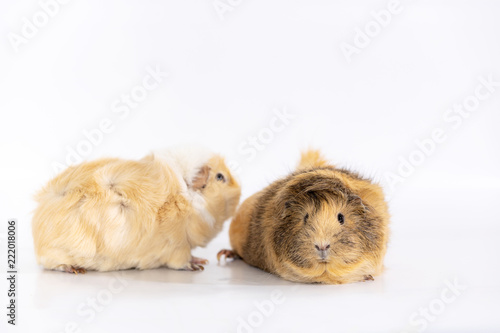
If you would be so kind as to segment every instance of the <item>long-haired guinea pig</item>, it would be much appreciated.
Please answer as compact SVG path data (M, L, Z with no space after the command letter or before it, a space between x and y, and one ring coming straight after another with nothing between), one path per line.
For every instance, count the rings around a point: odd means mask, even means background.
M88 270L107 271L133 268L147 269L165 266L173 269L202 270L207 260L191 256L191 250L198 246L205 246L222 228L223 222L233 215L238 204L241 190L239 184L231 174L222 157L199 147L186 148L151 154L138 161L117 159L103 159L70 167L52 180L36 195L39 204L34 213L32 228L37 261L46 268L76 273Z
M335 284L371 280L382 271L388 236L389 213L381 187L352 172L329 165L316 150L303 153L297 171L273 183L261 191L253 195L243 202L230 225L230 241L233 250L221 250L217 257L236 258L240 257L249 264L293 282Z

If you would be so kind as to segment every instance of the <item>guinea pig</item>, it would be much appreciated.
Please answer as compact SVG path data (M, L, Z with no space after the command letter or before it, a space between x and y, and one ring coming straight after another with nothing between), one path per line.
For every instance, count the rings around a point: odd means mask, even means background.
M186 148L153 153L137 161L110 158L84 163L68 168L49 182L36 196L38 205L34 212L32 230L37 261L47 269L60 270L72 273L83 273L87 270L106 271L134 268L144 270L163 266L180 270L201 270L209 261L191 256L191 250L198 246L204 246L221 231L224 221L233 215L239 202L241 189L221 156L200 148Z
M232 250L221 250L216 257L241 258L247 263L290 281L307 283L339 284L371 280L383 270L383 259L387 249L389 215L382 188L353 172L335 167L323 159L318 151L311 150L304 153L296 171L285 177L274 182L264 189L245 200L241 205L231 223L229 233Z

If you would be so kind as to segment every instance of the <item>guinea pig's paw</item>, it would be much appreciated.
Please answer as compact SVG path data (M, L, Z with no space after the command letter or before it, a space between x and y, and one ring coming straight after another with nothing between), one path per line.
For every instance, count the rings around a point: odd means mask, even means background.
M204 269L204 267L200 264L195 263L191 262L190 262L182 269L190 271L203 271Z
M224 257L225 262L228 259L238 259L239 257L235 252L231 250L224 249L220 251L219 251L217 255L217 259L219 263L222 257Z
M365 275L364 278L363 282L364 281L374 281L374 279L372 275Z
M206 259L200 258L193 256L190 262L195 264L202 265L206 265L210 262Z
M65 272L77 275L80 273L80 274L84 274L86 273L86 269L84 268L77 267L70 265L69 265L64 264L57 267L64 272Z

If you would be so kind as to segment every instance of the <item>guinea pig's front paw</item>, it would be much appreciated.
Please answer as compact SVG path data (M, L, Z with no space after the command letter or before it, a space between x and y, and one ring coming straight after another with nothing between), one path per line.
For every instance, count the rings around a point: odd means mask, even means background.
M195 263L191 262L190 262L185 266L184 266L183 270L194 271L203 271L204 269L204 267L200 264Z
M68 273L78 275L80 272L80 274L84 274L86 273L86 269L85 268L77 267L70 265L63 264L59 266L58 266L57 270L60 270Z
M190 261L184 268L186 270L196 271L199 270L203 271L204 269L205 268L201 265L205 265L208 264L208 260L206 259L195 257L193 255Z
M372 275L365 275L363 281L374 281L374 279Z
M219 263L221 259L223 256L226 262L227 259L238 259L239 257L235 252L231 250L224 249L220 251L219 251L217 255L217 259Z

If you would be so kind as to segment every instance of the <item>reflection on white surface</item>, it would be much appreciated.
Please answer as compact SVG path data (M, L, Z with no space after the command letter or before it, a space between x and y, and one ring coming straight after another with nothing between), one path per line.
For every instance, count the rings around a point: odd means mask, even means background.
M392 236L386 260L386 271L374 281L336 286L299 284L288 282L238 261L217 264L215 257L219 249L229 247L226 231L206 248L195 250L195 255L211 260L202 273L161 269L142 271L131 270L105 273L91 272L79 276L58 272L46 271L36 266L32 252L24 253L19 276L19 331L71 332L74 326L84 332L140 331L163 332L304 332L417 332L422 328L429 332L492 332L500 330L500 324L496 318L499 308L500 289L498 256L500 252L498 219L494 211L483 213L483 220L471 225L473 218L464 212L464 193L436 191L415 191L409 194L401 193L393 202ZM500 198L498 191L487 191L485 199L474 203L476 211L483 211ZM437 198L443 198L439 209L433 206ZM447 205L455 206L455 213L446 210ZM458 285L458 290L450 290L450 285Z

